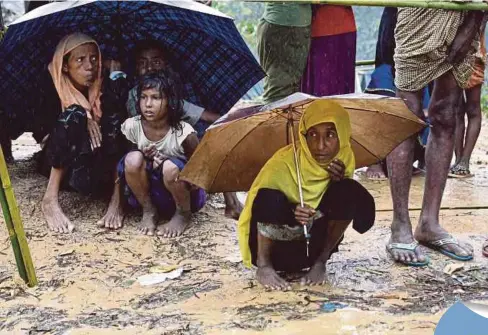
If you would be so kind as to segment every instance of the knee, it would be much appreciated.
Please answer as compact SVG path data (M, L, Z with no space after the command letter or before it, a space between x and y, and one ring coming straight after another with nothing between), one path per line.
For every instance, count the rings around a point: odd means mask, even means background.
M172 162L168 160L163 163L162 173L163 171L163 179L165 184L167 185L176 182L180 172L179 168Z
M447 97L435 102L431 102L430 113L429 117L431 124L434 129L441 129L445 130L454 131L456 124L456 111L460 108L459 104L457 100L451 97Z
M139 151L134 151L127 154L124 161L125 169L125 171L131 173L139 171L144 168L145 160L143 154Z

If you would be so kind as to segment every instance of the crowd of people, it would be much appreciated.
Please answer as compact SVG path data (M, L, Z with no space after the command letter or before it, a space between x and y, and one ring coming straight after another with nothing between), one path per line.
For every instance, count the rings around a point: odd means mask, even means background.
M103 59L97 41L81 32L64 37L59 43L45 73L41 98L37 103L30 131L43 150L36 155L38 170L50 178L41 206L49 228L57 233L70 233L76 226L64 213L58 201L60 189L67 187L91 196L107 196L111 199L106 213L97 224L108 229L122 229L126 204L143 212L138 228L141 234L172 238L182 234L191 221L192 214L204 207L207 197L205 190L178 179L179 174L194 153L207 128L222 115L186 101L182 95L180 78L168 60L165 48L156 41L146 40L137 44L125 69L118 60ZM367 175L372 178L389 177L393 204L393 217L387 251L396 262L414 266L426 266L430 261L420 248L419 243L457 260L466 261L473 259L473 246L459 241L442 228L439 218L440 205L448 174L465 177L470 175L469 162L481 125L480 99L486 53L484 46L485 13L409 8L385 8L380 27L375 70L367 92L402 98L412 112L429 124L429 128L417 137L408 139L397 147L386 160L370 168ZM309 270L302 280L303 284L320 284L325 281L326 263L339 246L349 225L362 234L368 231L375 222L375 202L370 193L354 179L355 160L350 141L351 129L348 112L338 104L325 100L317 100L306 108L300 119L296 154L292 145L280 149L264 166L251 187L244 208L234 193L225 193L225 215L238 221L239 242L244 264L257 267L257 280L268 289L287 289L290 285L276 272ZM268 2L257 30L259 61L267 75L264 84L263 103L270 103L300 91L318 96L353 93L355 89L356 27L351 7ZM414 234L409 214L408 203L412 175L419 168L425 171L425 188L421 215ZM303 234L303 224L310 228L309 237ZM300 200L298 178L303 192L303 206ZM450 166L454 150L456 154L455 165ZM484 244L483 254L488 254L488 243ZM465 131L464 115L468 116L468 125ZM296 159L300 167L300 173L295 169ZM420 164L414 167L414 157Z

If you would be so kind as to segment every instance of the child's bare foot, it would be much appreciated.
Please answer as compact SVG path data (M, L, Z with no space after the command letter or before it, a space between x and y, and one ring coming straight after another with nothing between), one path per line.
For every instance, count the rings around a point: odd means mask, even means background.
M43 213L49 227L52 231L60 233L68 233L73 231L75 227L71 222L65 215L60 207L57 199L49 198L44 198L41 206Z
M97 225L102 228L114 229L118 229L122 227L123 225L124 216L123 213L123 209L118 205L113 205L111 204L107 210L106 214L97 222Z
M158 218L157 209L153 206L148 207L150 208L144 208L143 211L143 216L138 228L139 233L145 235L153 236L155 232Z
M326 265L322 262L317 262L311 267L309 271L301 280L301 285L321 285L325 284L326 278Z
M191 222L191 211L182 211L178 209L177 210L169 222L161 226L157 231L157 235L169 238L180 236Z
M257 281L267 289L276 290L287 290L291 289L290 284L278 275L274 269L270 266L264 266L262 267L258 267L256 274Z

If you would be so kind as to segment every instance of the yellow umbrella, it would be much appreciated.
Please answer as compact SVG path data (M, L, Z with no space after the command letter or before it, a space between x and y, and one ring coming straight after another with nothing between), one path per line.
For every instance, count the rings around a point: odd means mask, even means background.
M296 93L286 98L262 107L259 112L239 117L239 110L236 111L238 117L232 120L233 115L228 115L224 122L210 128L190 160L181 173L180 178L213 193L240 191L247 191L262 167L277 150L291 143L291 135L288 126L292 118L296 129L302 113L311 101L318 99L329 99L341 105L349 112L352 128L351 144L356 157L356 168L367 166L382 160L399 144L424 128L426 124L411 112L402 100L369 94L354 94L319 98L302 93Z

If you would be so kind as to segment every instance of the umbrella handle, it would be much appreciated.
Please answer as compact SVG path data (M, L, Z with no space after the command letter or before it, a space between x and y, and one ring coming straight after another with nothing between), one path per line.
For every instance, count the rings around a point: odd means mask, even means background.
M302 183L300 170L298 158L296 145L295 138L294 124L293 120L292 109L290 106L289 113L288 124L291 129L291 136L294 155L295 166L296 168L297 174L298 186L300 202L301 207L304 207L303 193L302 188Z

